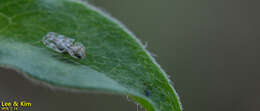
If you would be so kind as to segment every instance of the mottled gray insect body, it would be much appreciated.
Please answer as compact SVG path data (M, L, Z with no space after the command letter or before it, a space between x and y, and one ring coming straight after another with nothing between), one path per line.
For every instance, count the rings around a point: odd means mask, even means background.
M60 53L68 52L72 57L76 58L81 59L85 57L85 49L84 45L78 42L75 42L75 39L73 39L66 37L63 35L58 34L54 32L50 32L48 33L44 36L42 40L43 44L47 46L47 47L52 49Z
M72 57L76 58L80 58L81 59L83 57L85 57L85 47L83 46L84 45L78 42L75 43L75 44L69 47L70 51L69 49L68 52Z
M63 40L67 41L69 40L65 40L65 37L61 35L59 35L53 32L49 32L45 37L44 35L42 42L43 40L44 45L48 46L47 47L52 49L60 53L62 53L66 51L66 47L64 46L65 44L61 41Z

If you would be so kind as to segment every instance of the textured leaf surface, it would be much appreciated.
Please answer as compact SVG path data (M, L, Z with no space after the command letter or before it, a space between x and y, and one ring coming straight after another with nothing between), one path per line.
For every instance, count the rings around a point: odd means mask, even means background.
M181 107L177 95L168 80L166 75L149 55L132 34L131 34L117 22L91 6L83 2L67 0L0 0L0 65L22 71L26 76L55 86L75 89L85 91L98 91L108 93L114 93L128 95L139 103L149 111L181 111ZM49 32L55 32L75 39L85 45L86 49L86 58L81 60L72 58L69 54L64 54L58 53L48 48L41 43L41 38Z

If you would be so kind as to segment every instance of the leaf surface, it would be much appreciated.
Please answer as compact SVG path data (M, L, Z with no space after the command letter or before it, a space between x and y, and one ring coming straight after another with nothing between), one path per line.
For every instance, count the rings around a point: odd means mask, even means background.
M80 90L81 91L97 91L107 93L112 93L128 95L139 103L149 111L181 111L181 106L176 93L174 89L171 85L164 71L159 66L135 37L125 28L121 24L89 4L78 1L66 0L0 0L0 66L13 68L22 72L27 76L31 78L54 86ZM58 53L47 47L41 42L42 38L49 32L54 32L72 38L81 43L86 47L86 58L80 60L73 58L67 53Z

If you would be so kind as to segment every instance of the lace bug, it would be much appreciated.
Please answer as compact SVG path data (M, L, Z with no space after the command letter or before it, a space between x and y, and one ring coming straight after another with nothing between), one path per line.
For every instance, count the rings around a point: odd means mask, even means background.
M83 59L85 56L85 49L84 45L78 42L75 42L75 39L70 38L66 37L63 35L58 34L54 32L50 32L48 33L43 37L42 41L44 45L51 49L55 50L56 52L63 53L67 52L68 53L73 57L79 59Z

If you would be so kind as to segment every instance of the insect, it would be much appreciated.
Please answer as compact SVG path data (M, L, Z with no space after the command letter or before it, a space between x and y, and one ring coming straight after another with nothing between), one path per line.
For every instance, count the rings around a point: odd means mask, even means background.
M77 42L75 44L69 47L69 50L67 50L68 52L72 57L81 59L85 57L85 48L81 43Z
M49 48L50 48L56 51L56 52L63 53L67 52L68 53L73 57L79 59L83 59L85 56L85 49L84 45L78 42L75 42L75 39L70 38L66 37L63 35L58 34L54 32L50 32L48 33L44 36L42 40L43 44Z

